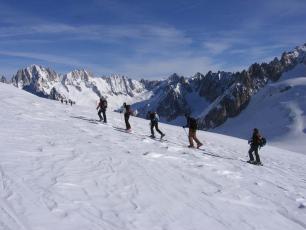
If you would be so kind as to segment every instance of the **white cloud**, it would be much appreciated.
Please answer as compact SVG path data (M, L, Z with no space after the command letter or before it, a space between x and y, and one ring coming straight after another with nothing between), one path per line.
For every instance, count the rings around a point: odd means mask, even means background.
M208 50L211 54L216 55L220 54L229 49L229 48L233 45L229 43L231 42L221 41L206 41L208 42L203 42L203 48Z

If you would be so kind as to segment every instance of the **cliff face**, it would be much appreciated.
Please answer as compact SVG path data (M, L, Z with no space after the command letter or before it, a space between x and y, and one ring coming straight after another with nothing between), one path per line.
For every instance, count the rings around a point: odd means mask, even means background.
M222 95L215 99L207 113L203 116L199 118L199 128L206 129L214 128L224 123L228 118L237 116L243 109L247 107L253 95L257 93L261 89L269 82L274 82L278 80L282 74L292 69L299 64L305 62L306 58L306 45L296 48L291 52L283 54L280 60L276 58L269 63L258 64L256 63L250 66L248 70L237 73L233 75L234 82L226 89Z

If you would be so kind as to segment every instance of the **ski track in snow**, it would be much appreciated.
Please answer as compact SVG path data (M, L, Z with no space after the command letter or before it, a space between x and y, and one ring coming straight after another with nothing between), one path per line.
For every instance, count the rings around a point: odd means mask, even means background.
M221 229L306 229L306 174L305 170L306 156L266 145L259 153L265 166L261 167L244 163L239 159L247 159L248 144L245 140L207 132L199 132L200 139L204 141L205 152L186 148L188 139L182 128L160 124L160 129L166 132L165 141L154 140L148 137L150 133L148 121L131 117L132 133L127 133L117 128L125 128L121 114L107 112L109 125L97 124L95 107L92 111L78 106L71 107L36 97L7 85L0 84L0 105L1 109L0 144L0 229L10 230L21 229L31 230L42 229L105 229L109 230L138 229L170 230Z

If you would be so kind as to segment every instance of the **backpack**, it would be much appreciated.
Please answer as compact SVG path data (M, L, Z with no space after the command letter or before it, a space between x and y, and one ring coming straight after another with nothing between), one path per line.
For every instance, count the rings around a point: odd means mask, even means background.
M157 113L155 112L151 112L150 115L150 120L154 122L158 122L159 121L159 117Z
M102 103L103 108L107 108L107 101L105 100L103 100Z
M157 113L155 111L153 121L156 122L160 121L159 120L159 117Z
M189 119L189 124L188 124L190 129L192 129L196 130L197 128L197 123L196 119L195 119L191 117Z
M149 118L150 120L154 120L155 116L154 112L150 112L149 114Z
M126 105L126 113L130 115L133 115L133 112L130 105Z
M262 147L266 145L266 138L262 137L260 141L260 147Z

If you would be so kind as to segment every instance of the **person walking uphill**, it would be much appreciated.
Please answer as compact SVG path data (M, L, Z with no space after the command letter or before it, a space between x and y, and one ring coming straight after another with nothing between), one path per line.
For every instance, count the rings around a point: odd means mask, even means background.
M107 105L107 100L103 97L101 97L98 105L96 109L98 110L98 115L100 119L101 122L102 120L101 112L103 115L103 122L106 123L107 123L106 113Z
M189 139L189 143L190 143L188 147L190 148L194 148L194 146L193 139L196 142L197 146L197 148L199 148L203 145L198 139L196 136L197 126L197 122L195 118L191 117L187 114L185 114L185 116L187 120L187 124L184 126L182 127L184 128L188 127L189 129L189 133L188 137Z
M150 120L151 136L149 137L155 138L154 129L155 128L157 132L161 135L161 139L162 138L166 135L160 131L158 127L159 116L158 115L156 112L153 112L149 111L148 113L148 117Z
M123 103L123 108L124 118L126 126L126 130L129 131L131 130L131 126L129 122L129 118L131 114L132 116L132 111L130 105L128 105L125 103Z
M251 140L249 140L250 147L249 152L248 150L250 160L247 162L250 163L260 165L262 165L258 152L259 146L261 146L262 140L262 138L260 134L258 129L256 128L254 128ZM256 161L254 161L253 152L255 153Z

